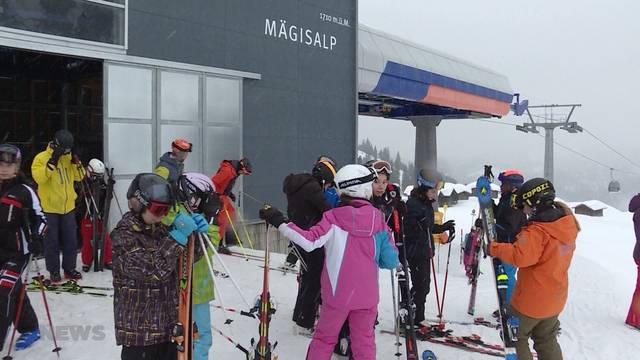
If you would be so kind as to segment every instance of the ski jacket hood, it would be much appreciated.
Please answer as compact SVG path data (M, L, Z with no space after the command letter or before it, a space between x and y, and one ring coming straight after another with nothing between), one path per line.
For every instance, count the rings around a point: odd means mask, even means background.
M568 293L568 272L576 246L576 242L579 226L573 214L568 214L550 222L530 221L517 236L514 244L492 242L490 248L490 254L499 258L503 261L518 267L518 277L511 304L516 310L524 315L538 319L546 318L558 315L564 308Z
M331 207L327 201L320 185L318 181L309 174L304 173L300 174L291 174L286 177L283 183L283 191L287 197L287 215L290 221L303 229L307 229L318 222L322 218L322 214Z
M299 174L290 174L284 179L283 184L283 192L288 196L292 195L306 187L315 183L319 185L318 181L310 174L304 173ZM314 188L317 186L313 186Z
M332 307L346 310L367 309L377 305L379 301L378 268L394 269L398 264L398 253L389 228L385 223L382 213L366 200L352 200L346 205L326 211L319 222L308 230L304 230L292 223L280 225L279 230L282 234L308 252L324 247L325 253L325 261L321 277L321 285L322 303Z
M161 176L174 186L176 186L178 181L179 176L183 173L184 167L184 163L179 161L171 156L172 152L167 152L161 156L158 163L155 168L154 173Z

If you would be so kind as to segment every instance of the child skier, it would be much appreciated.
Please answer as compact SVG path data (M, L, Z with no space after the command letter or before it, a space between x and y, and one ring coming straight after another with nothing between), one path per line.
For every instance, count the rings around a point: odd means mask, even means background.
M362 165L351 164L345 166L338 171L334 179L341 197L341 206L327 211L323 215L322 220L308 230L303 230L291 223L285 224L284 215L278 210L272 207L266 207L260 210L260 217L279 229L282 234L308 252L321 247L325 247L325 259L321 286L322 306L316 330L307 353L307 360L330 360L340 329L345 320L349 320L353 356L359 360L371 360L376 358L376 348L374 338L374 325L379 299L378 276L377 268L395 269L398 265L398 253L395 247L391 233L381 213L369 201L372 195L372 183L376 177L376 172Z
M568 271L575 248L575 243L580 227L571 210L564 204L555 200L555 189L550 181L540 178L535 178L524 183L516 195L515 206L523 210L529 221L521 230L513 244L492 241L489 248L490 254L519 268L518 277L513 295L510 302L512 315L520 319L516 349L518 360L533 360L529 347L529 338L532 338L539 360L562 360L562 354L557 338L560 325L558 317L565 305L568 292Z
M177 322L178 290L178 260L183 253L189 235L198 229L197 219L179 213L170 227L160 224L174 202L172 186L159 175L147 173L136 175L127 192L127 197L130 210L120 220L111 234L113 245L113 269L115 333L117 345L122 345L121 360L144 359L173 360L177 357L175 344L171 343L172 330Z
M212 344L211 324L209 303L214 299L214 280L211 276L206 258L202 257L193 264L192 313L198 329L199 337L194 340L194 360L206 360ZM178 206L180 213L187 215L191 212L203 215L206 223L213 223L220 210L221 204L214 188L212 181L204 174L190 172L180 176L178 182L178 189L185 202ZM218 231L218 226L212 224L208 226L207 234L214 246L219 245L220 237ZM171 223L177 213L169 214L163 219L163 223ZM214 254L213 249L207 248L206 256L210 259ZM201 249L200 241L197 237L195 247ZM206 248L207 243L203 240ZM188 206L188 210L184 206Z
M19 320L14 325L21 334L16 343L16 349L20 350L26 348L39 339L40 335L37 317L24 290L21 275L28 265L29 254L36 256L42 253L43 249L42 238L46 225L46 220L41 208L39 200L34 191L27 185L23 176L19 174L21 159L21 152L16 146L1 143L0 148L0 352L3 347L9 326L16 318L16 313L20 302L22 302ZM28 232L33 234L32 238L27 237ZM25 216L30 220L28 225ZM27 231L29 224L31 229Z

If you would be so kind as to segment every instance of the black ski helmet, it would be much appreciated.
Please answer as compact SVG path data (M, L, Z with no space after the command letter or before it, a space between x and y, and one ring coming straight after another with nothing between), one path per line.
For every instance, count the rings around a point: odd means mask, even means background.
M316 162L311 172L312 176L322 183L332 183L337 172L334 165L330 162L326 160L321 160Z
M74 143L74 138L72 134L68 130L64 129L60 129L54 134L54 138L53 141L54 147L60 147L66 149L70 149L73 147Z
M171 185L162 177L156 174L150 173L141 173L136 176L131 183L127 192L127 199L136 199L142 206L141 208L131 209L135 212L141 212L153 202L171 205L174 203L174 197Z
M549 206L553 204L556 196L555 190L553 185L549 180L542 178L535 178L525 182L517 192L514 202L514 207L520 209L524 208L524 203L533 208L541 206Z

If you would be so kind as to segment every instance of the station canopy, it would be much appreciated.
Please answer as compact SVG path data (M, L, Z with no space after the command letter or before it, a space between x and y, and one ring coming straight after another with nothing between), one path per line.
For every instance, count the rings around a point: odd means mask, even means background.
M432 116L442 118L467 118L500 117L509 113L514 94L506 76L469 62L368 27L360 24L358 44L358 73L359 111L361 115L381 116L395 118L408 118L414 116Z

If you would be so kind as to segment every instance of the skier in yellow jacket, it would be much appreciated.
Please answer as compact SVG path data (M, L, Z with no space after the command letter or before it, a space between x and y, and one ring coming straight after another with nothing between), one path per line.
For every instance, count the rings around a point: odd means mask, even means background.
M77 196L72 183L84 179L85 173L79 160L71 151L74 142L73 135L67 130L62 129L57 131L45 150L40 153L34 158L31 169L33 178L38 185L38 194L41 200L42 207L48 221L48 229L44 243L44 251L47 270L53 283L61 282L60 270L59 243L61 237L63 247L63 254L62 267L65 278L77 280L83 277L76 269L77 248L76 223L74 211Z

